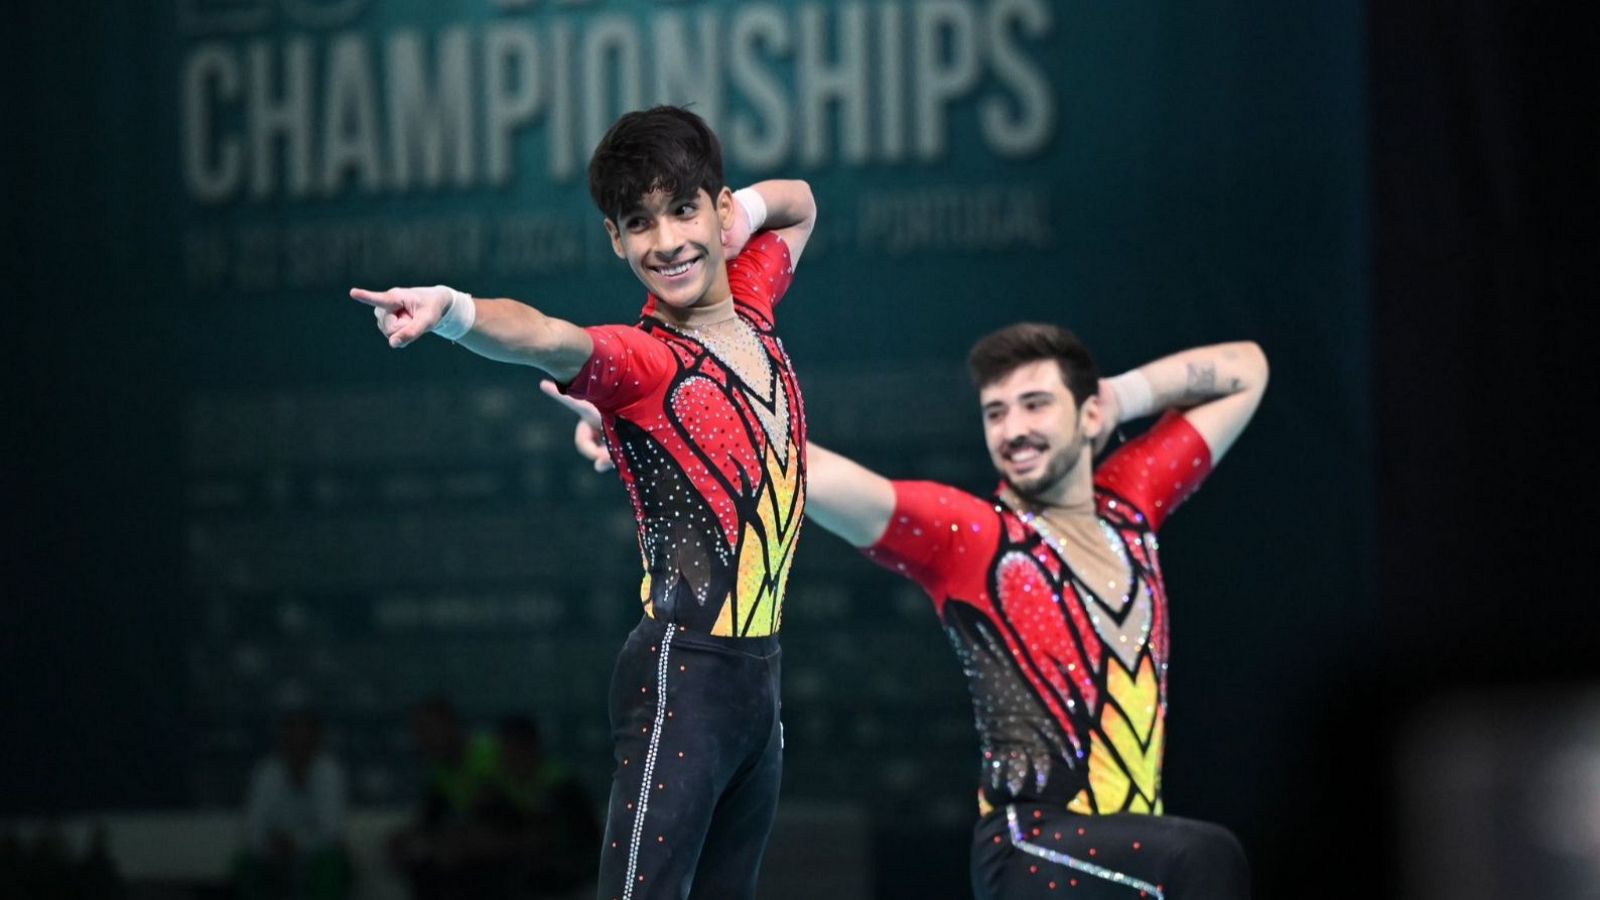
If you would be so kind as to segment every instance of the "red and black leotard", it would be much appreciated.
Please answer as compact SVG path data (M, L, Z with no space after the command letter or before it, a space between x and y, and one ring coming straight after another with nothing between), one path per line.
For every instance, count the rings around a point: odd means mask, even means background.
M765 636L779 631L784 591L803 513L806 430L800 391L790 362L774 330L774 309L792 282L793 270L786 242L770 232L754 236L739 256L727 263L735 311L754 331L770 362L770 384L748 384L690 332L675 328L651 316L656 298L650 298L637 325L589 327L594 353L566 390L600 408L613 461L634 505L645 572L640 594L647 615L693 630L723 636Z
M1116 451L1094 474L1097 515L1121 543L1132 566L1133 587L1125 604L1094 595L1055 549L1015 511L997 499L983 500L951 487L927 482L896 482L896 511L884 537L866 553L880 564L913 578L927 590L967 674L984 756L979 805L987 812L1016 800L1036 800L1083 813L1160 812L1168 647L1167 598L1157 554L1156 534L1167 517L1208 476L1212 459L1204 440L1182 415L1170 414L1149 431Z

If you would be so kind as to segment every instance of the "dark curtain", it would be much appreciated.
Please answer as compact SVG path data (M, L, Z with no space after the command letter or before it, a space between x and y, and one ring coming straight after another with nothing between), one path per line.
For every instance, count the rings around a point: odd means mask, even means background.
M1380 443L1378 521L1381 631L1351 659L1377 652L1382 664L1326 702L1309 728L1319 752L1299 781L1307 790L1284 802L1284 836L1264 851L1259 868L1261 897L1399 897L1403 863L1395 814L1406 776L1392 761L1396 738L1431 699L1456 690L1505 685L1557 686L1600 676L1600 617L1587 574L1595 443L1586 433L1596 407L1592 327L1598 242L1595 181L1600 177L1595 28L1586 16L1488 0L1368 4L1369 137L1376 376L1373 401Z

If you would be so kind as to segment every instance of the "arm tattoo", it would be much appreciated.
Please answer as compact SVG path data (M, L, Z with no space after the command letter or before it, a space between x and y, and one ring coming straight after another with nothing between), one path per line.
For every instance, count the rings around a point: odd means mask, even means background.
M1216 368L1214 363L1209 362L1191 363L1186 364L1187 372L1187 381L1185 395L1187 399L1204 399L1214 395L1216 386Z

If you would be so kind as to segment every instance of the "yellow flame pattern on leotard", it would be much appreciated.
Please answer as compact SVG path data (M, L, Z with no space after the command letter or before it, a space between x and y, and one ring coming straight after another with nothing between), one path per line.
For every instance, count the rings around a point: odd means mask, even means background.
M766 475L756 497L759 524L746 522L739 542L735 588L730 597L725 600L712 631L714 635L765 636L777 632L781 626L782 605L804 506L804 488L800 473L801 449L790 443L784 456L786 466L769 445L766 451L765 465Z
M1086 814L1123 812L1160 813L1160 774L1165 736L1164 717L1160 715L1159 683L1153 658L1148 653L1140 654L1137 673L1130 673L1113 654L1107 654L1106 694L1100 709L1098 727L1091 732L1088 759L1088 783L1068 805L1069 810Z

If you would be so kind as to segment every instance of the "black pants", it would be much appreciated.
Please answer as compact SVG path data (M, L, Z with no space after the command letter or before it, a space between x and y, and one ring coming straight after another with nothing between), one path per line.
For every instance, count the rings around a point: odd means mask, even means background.
M644 898L686 898L728 900L753 897L759 865L773 821L781 777L781 726L779 718L780 652L776 636L760 638L717 637L683 630L647 617L632 631L620 654L612 680L610 706L615 762L597 895L602 900L640 900Z
M1249 900L1249 868L1240 843L1225 827L1178 817L1131 814L1088 816L1065 812L1060 806L1018 802L1004 806L980 820L975 829L972 856L972 888L978 900L1070 897L1078 900L1130 900L1145 897L1166 900Z

